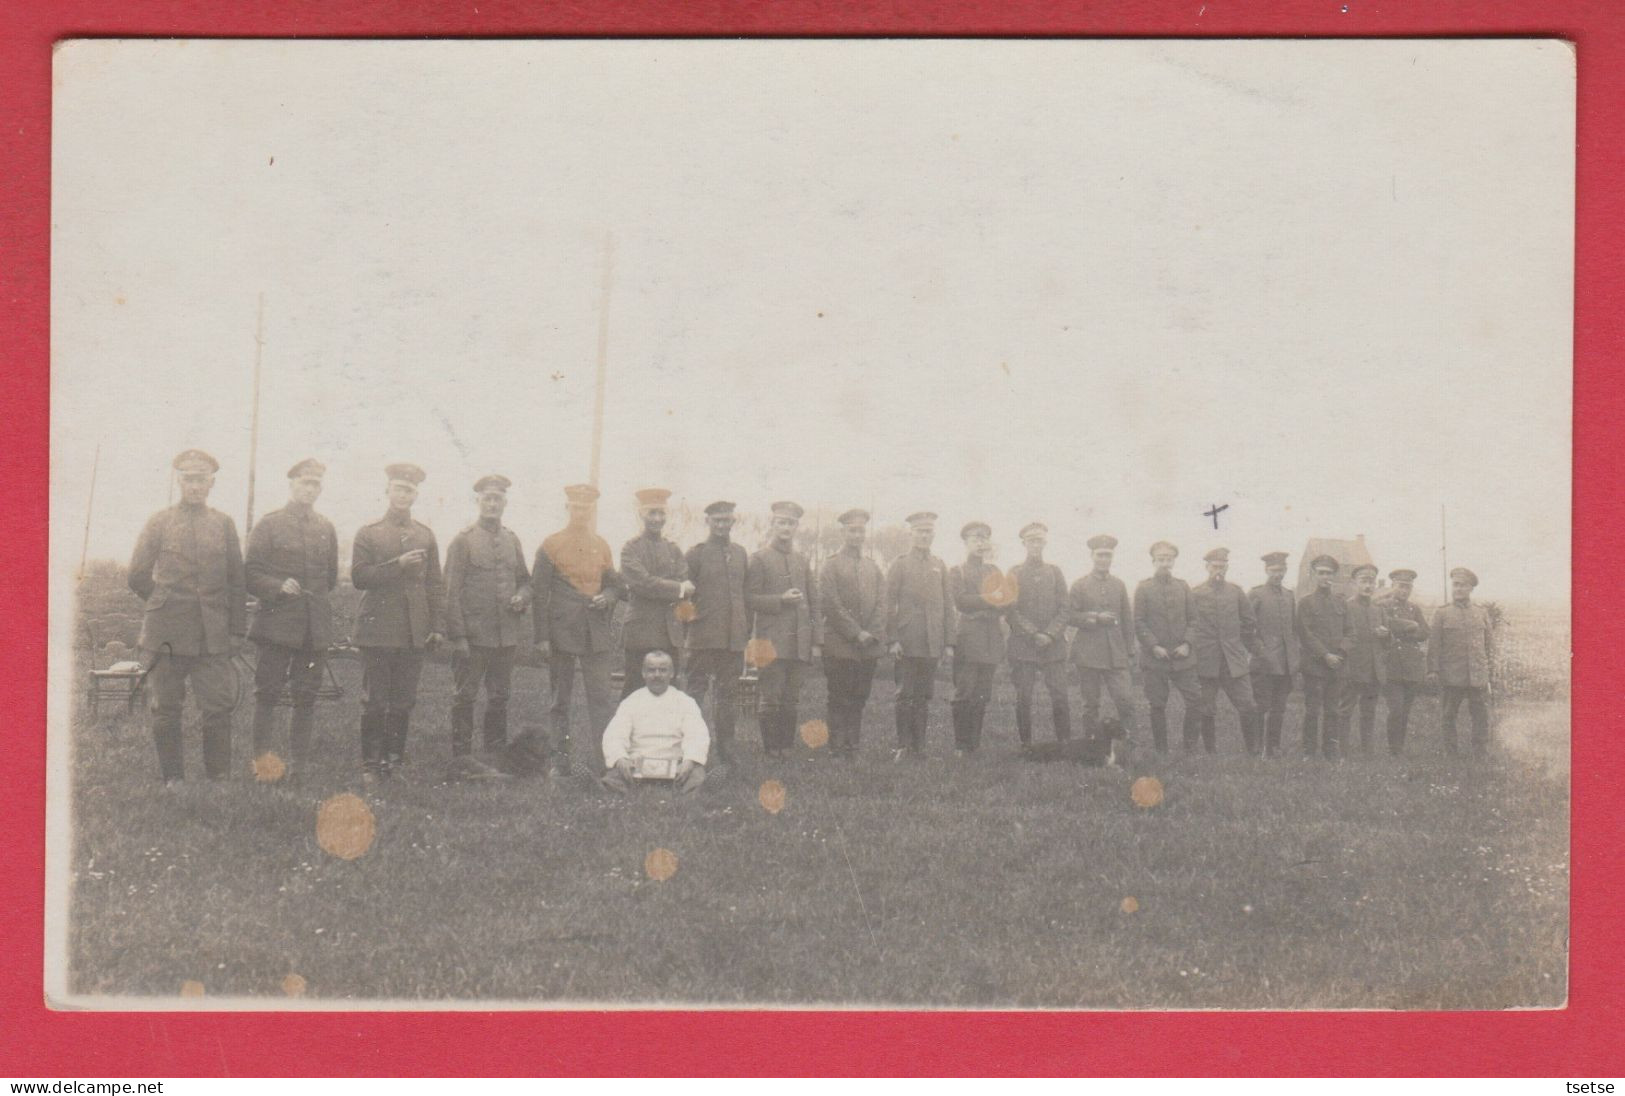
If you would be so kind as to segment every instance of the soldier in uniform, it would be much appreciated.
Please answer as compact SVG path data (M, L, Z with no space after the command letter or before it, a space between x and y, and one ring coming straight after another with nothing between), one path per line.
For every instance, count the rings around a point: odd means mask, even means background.
M246 594L243 559L235 527L230 517L205 505L219 465L212 455L190 448L173 459L180 483L181 502L154 515L142 529L131 560L127 585L145 604L139 642L142 663L149 668L151 729L162 778L168 787L184 779L181 721L187 683L201 712L205 771L210 779L225 779L229 773L236 680L230 657L246 633Z
M482 723L482 747L488 754L501 755L508 745L508 705L515 656L526 630L535 628L526 616L533 598L529 569L517 534L502 524L512 480L494 473L478 479L473 487L480 518L453 538L446 553L445 574L447 593L446 626L452 652L452 666L456 692L451 711L453 756L471 759L474 727L474 705L482 683L487 697ZM473 765L473 770L483 775L483 766Z
M1267 582L1249 590L1249 597L1257 624L1259 641L1258 654L1252 665L1253 692L1265 725L1261 752L1268 758L1280 753L1285 708L1300 661L1296 619L1296 598L1293 590L1284 586L1288 553L1275 551L1263 555Z
M1190 591L1194 608L1193 647L1201 692L1201 737L1207 753L1216 751L1216 695L1221 689L1229 699L1237 715L1247 754L1258 754L1261 740L1250 678L1251 660L1258 655L1257 625L1250 599L1238 585L1227 582L1229 549L1220 547L1210 550L1204 558L1209 578ZM1184 730L1184 747L1191 750L1195 740L1188 718Z
M1353 644L1347 602L1334 592L1333 583L1340 568L1338 561L1330 555L1320 555L1310 562L1317 587L1298 601L1297 613L1298 635L1302 650L1302 668L1305 709L1302 737L1304 755L1311 757L1323 752L1325 757L1334 758L1340 755L1340 703L1345 659ZM1324 740L1321 735L1322 718L1325 726Z
M1172 685L1184 700L1182 740L1190 741L1189 726L1201 703L1201 687L1197 678L1193 648L1195 618L1190 586L1171 574L1179 549L1165 540L1151 545L1150 554L1154 568L1153 576L1138 583L1134 597L1135 630L1141 649L1145 693L1149 703L1153 744L1159 753L1166 752L1168 739L1166 709Z
M794 548L794 539L804 509L792 501L772 503L771 536L769 544L748 558L745 599L754 619L754 632L762 650L769 653L759 671L760 724L764 751L769 757L780 757L793 748L798 724L798 703L809 664L820 656L823 622L815 609L818 600L816 576L807 557Z
M885 648L886 624L885 579L878 565L862 553L871 514L861 509L851 509L837 519L842 528L843 548L824 563L819 576L820 609L824 622L823 663L827 679L827 716L832 752L836 757L853 758L858 750L863 713L870 694L878 660Z
M425 651L439 646L444 637L444 590L437 543L432 530L412 518L411 509L426 473L415 464L399 463L386 467L388 507L384 518L359 530L353 545L351 576L352 585L363 592L354 641L363 653L364 692L361 737L364 780L373 782L404 762L411 714L415 704Z
M286 506L263 517L250 533L245 564L247 589L259 602L247 635L257 646L252 752L257 760L271 751L276 719L276 702L285 686L291 695L289 778L302 775L308 765L316 696L324 673L326 653L335 638L330 596L338 581L338 542L333 524L312 509L322 490L325 466L314 458L298 462L288 472L290 500Z
M1042 522L1032 522L1022 528L1019 534L1026 552L1025 560L1011 569L1011 580L1017 594L1007 616L1011 631L1008 648L1011 676L1016 694L1017 731L1023 751L1032 744L1032 703L1038 678L1041 674L1051 703L1055 741L1065 741L1071 738L1067 646L1065 635L1069 612L1068 588L1060 568L1043 560L1048 530Z
M689 580L687 563L679 546L663 536L670 490L647 489L636 492L638 514L644 526L643 532L625 543L620 554L621 574L629 593L630 610L623 625L624 678L622 699L643 686L644 657L652 650L666 651L676 667L682 639L682 624L677 607L694 595L694 584Z
M1431 623L1427 659L1430 679L1437 679L1441 689L1442 718L1447 752L1453 755L1457 752L1456 720L1464 698L1469 705L1474 753L1483 754L1488 750L1490 731L1488 700L1494 649L1493 623L1487 609L1471 603L1471 595L1479 580L1472 570L1461 566L1450 571L1452 603L1436 610Z
M1340 703L1340 725L1345 732L1350 725L1355 707L1359 709L1360 746L1362 754L1369 756L1374 752L1376 704L1385 684L1390 635L1383 606L1374 599L1378 568L1369 563L1356 566L1351 573L1356 591L1348 600L1348 620L1352 641L1344 667L1343 690Z
M1004 619L1006 601L1002 571L986 560L991 551L991 527L984 522L972 521L962 528L961 536L967 547L967 561L950 569L949 587L957 615L957 626L952 643L954 695L951 702L956 756L964 756L979 749L986 709L991 699L994 673L1005 654Z
M616 703L612 680L612 620L615 601L624 594L624 583L615 568L609 544L594 531L598 489L590 485L566 486L567 527L545 538L536 555L532 571L534 621L539 654L548 661L551 692L548 753L549 771L554 774L568 773L572 765L571 701L578 665L586 697L590 756L598 758L597 748Z
M1125 584L1110 573L1118 538L1100 534L1087 541L1094 568L1072 585L1069 598L1069 623L1076 629L1072 654L1079 669L1086 737L1094 737L1100 731L1099 714L1102 689L1110 694L1125 740L1132 739L1131 671L1135 660L1134 616Z
M715 731L712 743L713 773L729 760L733 744L738 690L750 628L744 593L749 556L743 547L731 541L731 530L735 522L735 503L717 500L705 508L709 537L689 549L685 557L690 580L694 583L693 602L694 612L686 631L687 691L702 705L708 692L713 696L711 727Z
M1425 649L1428 636L1428 624L1420 608L1409 600L1417 577L1414 570L1399 569L1390 572L1391 594L1384 606L1387 625L1391 638L1386 665L1386 735L1390 753L1397 756L1403 752L1411 706L1428 671Z
M938 515L923 510L907 517L913 547L893 561L887 574L888 633L900 680L895 709L897 740L894 761L923 751L937 666L954 635L954 610L944 562L930 551Z

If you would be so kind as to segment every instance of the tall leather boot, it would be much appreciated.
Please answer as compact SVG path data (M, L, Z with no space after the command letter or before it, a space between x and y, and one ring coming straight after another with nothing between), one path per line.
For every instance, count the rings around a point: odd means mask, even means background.
M1031 746L1032 742L1031 710L1030 704L1018 701L1016 708L1016 719L1018 735L1020 743L1023 748Z
M388 738L386 750L386 759L389 766L394 767L403 765L406 759L406 747L411 715L410 710L402 712L393 711L388 714Z
M295 775L303 777L308 770L313 732L314 708L301 706L294 709L290 719L290 748L292 769Z
M915 704L912 720L912 747L916 753L924 753L929 718L930 700L921 700Z
M363 710L360 732L363 771L369 773L377 773L381 769L386 750L385 712L377 710Z
M955 749L962 752L970 749L969 740L970 733L967 718L969 714L970 701L953 700L950 704Z
M1068 701L1063 698L1052 702L1052 714L1054 729L1057 741L1069 741L1072 736L1072 730L1070 708Z
M1375 705L1361 705L1360 716L1360 732L1362 753L1369 758L1374 753L1375 733Z
M1182 752L1188 753L1194 751L1198 743L1199 737L1199 716L1188 709L1182 713L1181 736Z
M912 745L912 713L913 701L900 698L895 703L894 710L896 729L896 741L898 749L909 749Z
M1284 713L1277 711L1272 708L1264 719L1266 726L1264 748L1266 756L1272 757L1277 756L1280 752Z
M1157 753L1166 754L1168 750L1168 743L1166 710L1162 708L1151 708L1150 713L1150 722L1153 746Z
M498 708L491 706L489 702L482 718L482 737L484 750L489 753L499 753L505 749L507 744L507 707Z
M1205 751L1210 754L1216 752L1216 721L1214 715L1202 716L1201 727L1201 737Z
M266 703L255 703L252 726L252 755L255 760L273 750L276 724L276 709L274 704Z
M989 703L985 698L973 702L970 709L969 720L971 750L979 750L981 745L986 713Z

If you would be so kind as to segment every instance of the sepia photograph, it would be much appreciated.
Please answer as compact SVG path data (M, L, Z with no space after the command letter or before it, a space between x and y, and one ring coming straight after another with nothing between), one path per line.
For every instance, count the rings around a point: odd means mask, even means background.
M1561 1008L1568 1002L1575 51L1561 39L751 39L261 40L62 40L52 62L49 670L45 986L55 1010L564 1009L1489 1010Z

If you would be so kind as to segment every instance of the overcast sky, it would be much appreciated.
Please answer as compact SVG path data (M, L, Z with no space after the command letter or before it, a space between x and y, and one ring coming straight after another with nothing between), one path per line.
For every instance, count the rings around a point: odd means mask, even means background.
M1084 538L1104 530L1123 538L1121 574L1138 577L1153 538L1178 540L1191 576L1208 546L1231 545L1237 582L1260 581L1262 551L1363 533L1381 566L1413 566L1438 588L1440 504L1449 507L1450 562L1474 566L1491 598L1566 598L1569 576L1574 58L1560 43L1486 42L597 42L417 43L79 42L57 53L53 220L53 561L77 564L95 446L102 446L90 555L126 559L144 518L166 503L169 460L184 446L205 447L223 462L213 502L243 523L257 298L265 297L258 513L285 502L287 465L314 454L330 465L323 502L344 543L383 510L384 464L413 459L429 471L418 513L446 540L473 517L471 482L491 470L515 479L509 518L528 550L562 522L563 485L585 479L607 239L613 237L602 529L614 545L632 533L631 491L665 485L696 506L723 496L755 510L785 496L830 514L861 504L889 523L920 507L941 512L940 553L955 559L964 520L992 521L1005 564L1019 558L1018 525L1044 518L1069 577L1085 566ZM1226 503L1217 532L1202 511Z

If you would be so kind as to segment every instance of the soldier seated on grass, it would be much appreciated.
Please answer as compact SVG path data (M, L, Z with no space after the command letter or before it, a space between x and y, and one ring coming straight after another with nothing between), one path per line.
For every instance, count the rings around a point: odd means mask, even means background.
M692 792L703 783L711 736L695 699L672 686L675 668L671 654L655 649L643 657L642 674L644 685L621 701L604 734L602 744L606 770L601 780L605 788L625 794L636 784L651 781L674 785L680 792Z

